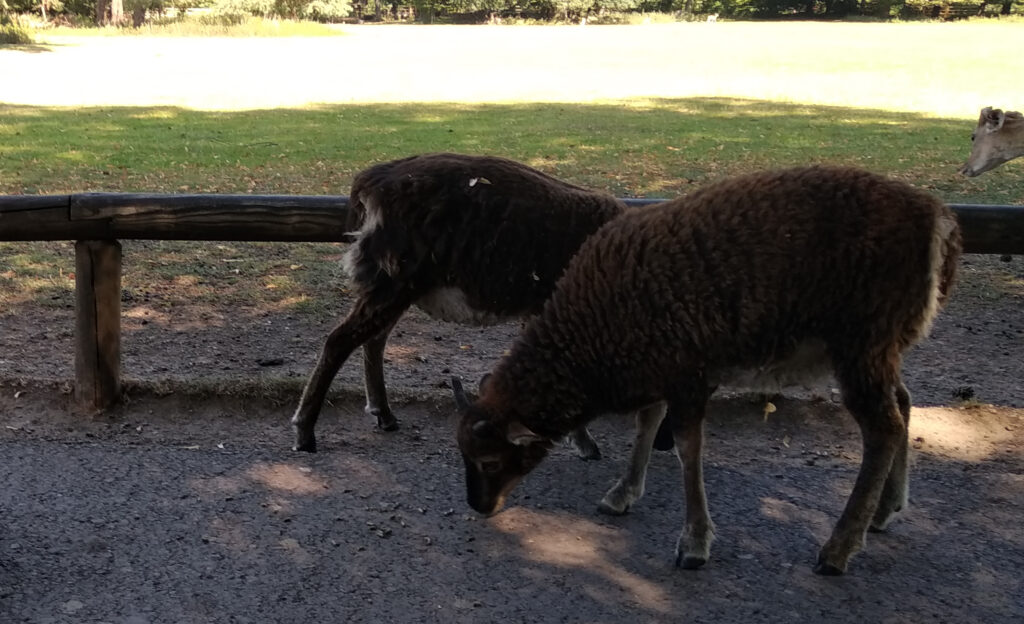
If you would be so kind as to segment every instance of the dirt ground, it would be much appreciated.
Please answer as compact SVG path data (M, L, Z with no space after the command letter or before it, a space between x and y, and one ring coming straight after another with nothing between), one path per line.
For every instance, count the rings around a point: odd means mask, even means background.
M730 391L711 406L706 473L718 538L706 568L692 573L673 569L673 548L683 517L677 461L668 453L655 457L645 497L623 519L598 516L595 504L621 471L632 439L629 419L604 419L592 427L606 458L586 463L561 448L516 490L505 511L485 521L465 505L461 463L453 440L454 418L445 380L454 372L473 385L511 343L517 324L478 330L436 323L415 312L402 321L389 344L387 373L404 428L395 434L375 433L361 410L359 362L345 366L319 428L320 454L293 454L288 419L299 387L330 324L284 314L241 315L231 324L222 321L236 311L179 310L147 321L137 302L125 302L124 371L132 385L123 407L103 416L73 415L70 404L72 309L23 306L0 317L0 606L0 622L117 623L357 621L693 622L1018 622L1024 620L1024 530L1024 428L1022 264L969 255L962 266L962 284L928 340L907 358L906 377L915 400L911 434L914 446L910 509L886 534L872 535L844 578L824 580L809 572L818 546L825 540L851 488L859 460L859 437L828 386L789 391L766 421L759 400ZM249 396L203 398L190 392L211 380ZM273 401L261 392L283 381L285 395Z

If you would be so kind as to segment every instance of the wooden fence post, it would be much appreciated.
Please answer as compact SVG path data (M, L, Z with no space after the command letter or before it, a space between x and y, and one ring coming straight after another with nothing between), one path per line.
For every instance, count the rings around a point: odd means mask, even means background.
M108 409L119 401L120 393L121 255L121 244L117 241L92 240L77 241L75 246L76 318L75 351L75 399L79 406L89 411Z

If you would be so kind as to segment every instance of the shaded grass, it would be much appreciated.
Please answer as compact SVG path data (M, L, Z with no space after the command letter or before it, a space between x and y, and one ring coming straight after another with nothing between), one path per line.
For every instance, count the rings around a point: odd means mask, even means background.
M954 203L1024 203L1024 169L1015 162L978 179L962 178L955 169L967 157L971 128L962 121L906 113L721 98L628 100L609 104L458 105L446 104L326 105L305 109L229 112L208 112L169 108L106 108L60 109L0 105L0 194L146 191L233 193L347 194L353 173L373 163L420 152L441 151L499 154L528 163L555 176L621 196L674 197L706 181L764 168L820 162L855 165L907 180ZM185 307L221 306L335 317L342 284L337 261L344 250L341 244L199 243L175 241L130 241L125 243L124 297L134 305ZM26 302L67 307L73 286L73 249L69 243L0 243L0 315Z

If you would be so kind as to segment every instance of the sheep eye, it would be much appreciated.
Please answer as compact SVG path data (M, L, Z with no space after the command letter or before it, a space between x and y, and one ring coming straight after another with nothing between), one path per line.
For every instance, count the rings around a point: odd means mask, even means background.
M486 473L495 473L501 470L501 461L487 461L481 462L481 470Z

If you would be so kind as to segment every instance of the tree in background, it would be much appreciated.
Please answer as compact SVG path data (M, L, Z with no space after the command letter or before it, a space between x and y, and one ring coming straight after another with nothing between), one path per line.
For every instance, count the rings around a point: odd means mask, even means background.
M642 12L678 13L684 16L717 14L724 18L761 19L822 17L831 18L855 14L870 15L884 19L896 16L906 19L923 18L951 18L979 14L1024 14L1024 0L567 0L0 0L0 23L11 22L16 15L31 13L48 20L58 16L70 17L72 22L86 20L102 25L124 25L129 14L134 27L142 25L150 14L172 8L180 14L193 7L212 7L215 18L239 24L250 16L302 19L330 22L341 20L355 12L361 16L369 12L380 21L386 14L396 18L411 5L418 20L430 23L440 20L479 23L509 17L576 22L581 20Z

